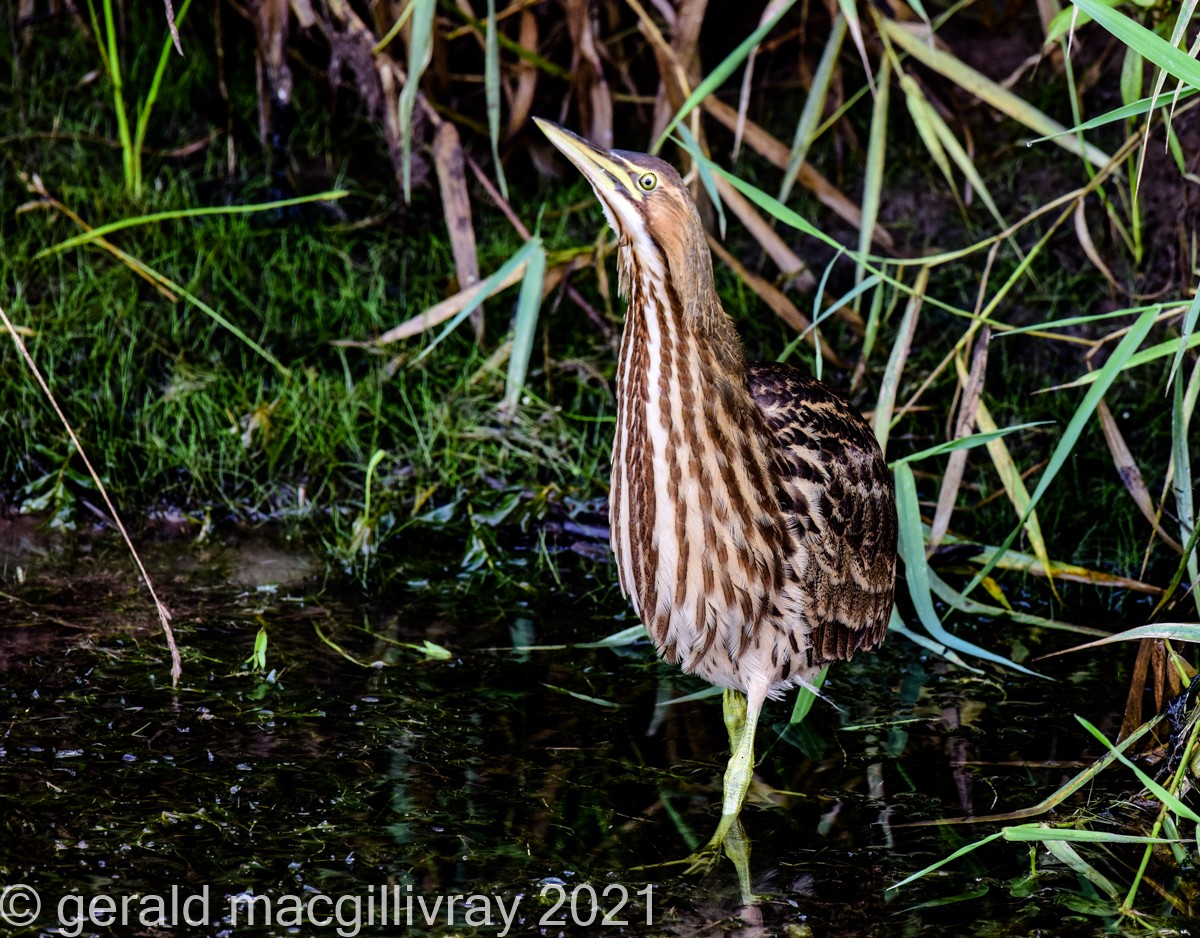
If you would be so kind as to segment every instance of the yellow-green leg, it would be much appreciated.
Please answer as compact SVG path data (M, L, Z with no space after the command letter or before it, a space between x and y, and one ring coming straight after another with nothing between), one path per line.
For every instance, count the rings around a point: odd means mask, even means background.
M750 852L750 843L739 820L735 820L728 831L722 846L725 854L735 867L742 903L748 906L753 904L759 900L751 888L751 879L749 866Z
M752 899L749 889L749 842L738 820L739 814L753 776L755 730L767 692L767 683L752 687L747 695L730 689L725 690L723 699L724 721L730 738L731 754L724 776L722 815L716 831L707 844L686 859L653 865L658 866L688 865L688 873L704 871L711 867L722 848L736 868L744 900L749 903Z
M724 694L724 719L730 740L731 754L724 776L722 815L715 833L707 844L685 861L690 864L688 872L700 871L711 865L737 821L753 775L755 734L766 691L765 687L751 689L749 696L727 688ZM741 872L748 859L747 842L743 834L731 845L735 849L725 851Z

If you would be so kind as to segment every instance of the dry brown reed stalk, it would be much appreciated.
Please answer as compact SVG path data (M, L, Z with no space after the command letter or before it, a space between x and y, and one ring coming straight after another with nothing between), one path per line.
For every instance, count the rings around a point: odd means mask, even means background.
M28 351L21 336L21 331L16 328L7 315L4 309L0 306L0 319L12 338L20 355L63 425L72 443L77 450L107 507L111 520L120 533L126 544L143 581L154 603L161 627L167 642L172 662L171 670L172 686L178 686L182 673L181 657L170 622L171 612L158 596L151 579L101 479L36 363Z
M464 289L473 286L480 278L470 199L465 177L464 156L458 131L452 123L445 122L436 131L433 150L445 221L451 244L459 286ZM478 342L484 339L484 324L483 311L481 306L469 317Z
M1105 438L1119 478L1142 514L1152 526L1152 537L1158 537L1175 552L1182 554L1184 550L1183 546L1161 527L1162 506L1156 511L1139 467L1125 441L1106 401L1102 400L1098 406L1098 413Z
M961 394L958 415L952 439L963 438L972 432L982 392L987 362L988 345L991 335L990 327L985 326L977 337L972 357L971 369L965 382L960 382ZM956 504L964 473L968 452L964 448L950 453L941 484L928 544L927 555L932 556L948 530L950 519Z

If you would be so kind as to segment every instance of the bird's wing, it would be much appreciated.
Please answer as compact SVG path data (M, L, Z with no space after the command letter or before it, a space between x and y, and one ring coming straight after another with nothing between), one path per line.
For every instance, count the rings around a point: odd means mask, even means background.
M882 642L892 607L896 564L897 526L893 481L871 427L855 409L815 379L787 365L762 363L749 366L749 388L778 444L781 455L781 505L794 516L802 548L794 562L810 628L810 665L851 657L857 649L871 649Z

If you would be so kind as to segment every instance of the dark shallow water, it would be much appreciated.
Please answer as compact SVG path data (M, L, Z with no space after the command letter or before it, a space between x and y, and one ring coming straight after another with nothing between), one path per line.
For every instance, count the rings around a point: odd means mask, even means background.
M43 911L21 934L232 935L445 933L480 934L1093 935L1121 928L1086 881L1040 850L1034 879L1027 844L992 843L899 892L887 887L1001 825L910 827L917 820L1017 810L1039 802L1100 753L1071 715L1079 712L1114 737L1124 705L1129 648L1039 662L1051 682L988 667L978 676L949 666L902 639L833 673L827 692L840 709L819 702L801 728L787 728L791 702L770 704L760 728L758 778L745 814L754 890L767 898L744 911L732 865L722 860L706 878L637 867L680 858L716 824L727 745L717 698L669 706L661 703L704 686L657 662L646 642L615 649L495 650L596 640L632 624L603 564L566 552L557 565L563 579L463 576L460 549L411 544L402 574L371 594L324 585L325 565L304 549L236 532L217 544L151 540L141 545L185 648L183 682L173 690L156 622L119 546L107 537L60 546L6 521L0 592L0 791L0 885L26 884L37 891ZM1085 802L1120 830L1125 819L1111 809L1138 788L1132 776L1115 768L1045 821L1060 821ZM964 633L1006 655L1020 642L1037 653L1074 644L1074 637L993 623ZM1098 851L1088 856L1125 884L1141 854ZM260 627L267 633L265 674L246 664ZM451 652L444 661L404 646L428 641ZM18 913L30 897L9 891ZM1168 878L1163 889L1195 888Z

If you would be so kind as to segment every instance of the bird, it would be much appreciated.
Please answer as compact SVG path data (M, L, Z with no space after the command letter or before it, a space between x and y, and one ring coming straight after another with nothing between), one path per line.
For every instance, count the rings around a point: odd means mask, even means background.
M897 521L893 480L875 435L860 413L817 379L785 363L748 363L736 327L719 300L703 224L688 188L670 163L649 154L602 148L555 124L535 117L540 130L589 182L617 239L619 290L627 302L616 376L617 409L609 498L610 539L622 592L634 608L663 660L724 689L723 710L732 750L723 779L722 815L712 839L689 859L693 869L710 865L722 846L742 837L739 817L753 773L755 731L765 701L795 686L810 686L825 665L881 645L892 610L897 558Z

